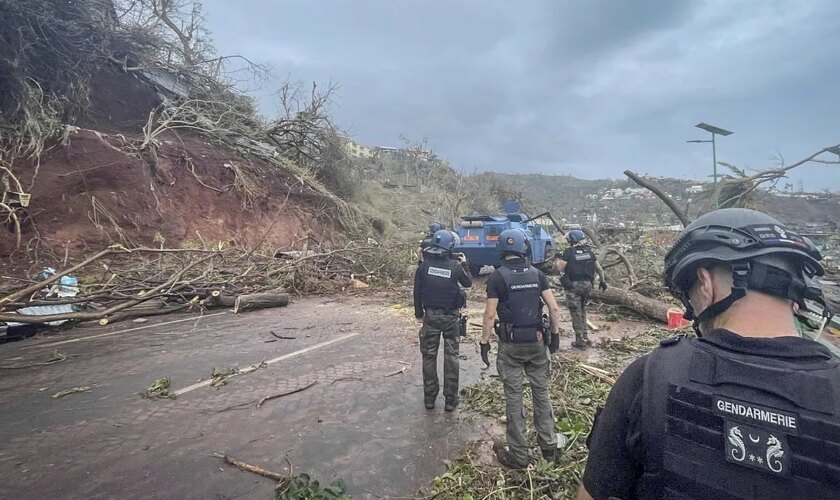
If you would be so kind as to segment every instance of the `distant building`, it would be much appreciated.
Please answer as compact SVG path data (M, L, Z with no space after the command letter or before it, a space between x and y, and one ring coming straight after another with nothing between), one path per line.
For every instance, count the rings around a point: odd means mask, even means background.
M355 142L351 140L347 140L344 145L344 149L348 155L359 158L372 158L376 155L376 150Z
M686 189L686 193L692 194L696 194L701 193L704 189L705 188L701 185L692 185Z

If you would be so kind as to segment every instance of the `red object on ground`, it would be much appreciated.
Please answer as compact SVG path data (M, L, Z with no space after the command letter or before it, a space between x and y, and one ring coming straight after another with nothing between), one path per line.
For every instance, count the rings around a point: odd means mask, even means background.
M675 330L691 326L691 322L683 318L684 311L672 309L669 309L667 314L668 320L668 330Z

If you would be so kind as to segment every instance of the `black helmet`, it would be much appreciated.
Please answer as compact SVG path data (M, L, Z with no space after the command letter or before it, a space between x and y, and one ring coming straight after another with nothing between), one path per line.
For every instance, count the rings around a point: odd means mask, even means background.
M439 222L434 222L429 225L429 228L428 233L433 235L434 234L438 231L445 229L445 225Z
M665 285L673 295L682 300L687 309L686 318L694 319L693 311L687 299L688 290L693 286L696 276L696 270L700 265L718 262L731 264L733 268L733 293L728 297L714 304L701 314L703 321L723 312L736 300L744 296L748 288L791 299L804 308L804 297L822 302L820 291L808 288L805 282L806 277L820 276L824 274L820 253L810 240L788 229L775 218L758 211L739 208L729 208L714 211L697 218L679 234L673 246L666 256L664 277ZM793 263L799 271L793 277L786 271L753 261L763 255L778 255Z

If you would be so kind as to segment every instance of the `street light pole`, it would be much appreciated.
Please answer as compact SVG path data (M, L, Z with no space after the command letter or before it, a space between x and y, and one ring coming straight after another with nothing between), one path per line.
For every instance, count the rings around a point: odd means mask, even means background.
M711 140L689 140L688 143L711 143L713 151L713 184L714 188L713 192L715 195L715 207L719 207L719 200L717 194L718 175L717 174L716 145L716 135L727 136L732 134L733 132L701 122L695 126L710 133L712 137Z
M712 132L712 140L711 140L713 152L713 183L714 193L717 193L717 189L718 177L717 172L716 149L716 144L715 137L716 133ZM715 202L715 207L718 208L718 197L716 197Z

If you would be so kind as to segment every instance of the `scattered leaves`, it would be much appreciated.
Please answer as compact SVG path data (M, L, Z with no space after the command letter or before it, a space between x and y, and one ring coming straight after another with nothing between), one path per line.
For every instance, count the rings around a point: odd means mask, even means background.
M276 489L276 500L344 500L350 498L346 491L346 483L341 479L337 479L327 486L322 487L318 481L313 479L306 473L302 473L294 476L289 476L280 481Z
M236 368L232 368L224 370L218 370L214 367L211 374L211 380L210 387L220 387L226 384L229 379L239 373L239 370Z
M167 377L157 379L157 380L152 384L141 394L144 398L152 400L163 399L174 399L175 395L171 391L171 380Z

